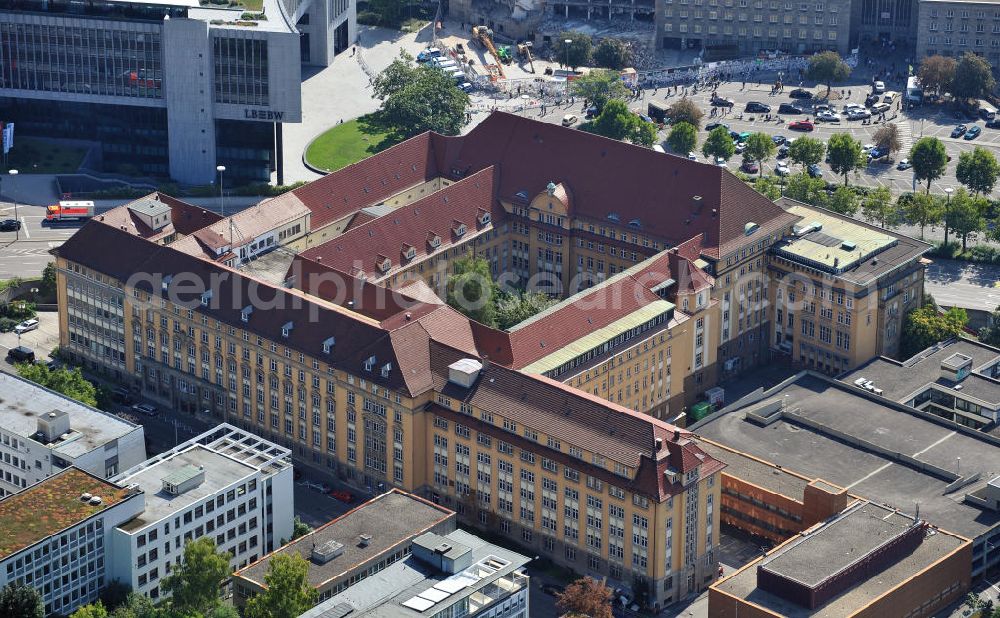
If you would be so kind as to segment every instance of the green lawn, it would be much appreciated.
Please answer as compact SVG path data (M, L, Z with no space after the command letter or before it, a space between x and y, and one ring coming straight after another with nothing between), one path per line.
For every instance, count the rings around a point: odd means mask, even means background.
M311 166L328 171L335 171L374 154L389 146L388 133L372 125L366 116L336 126L316 138L308 147L305 154L305 159Z
M7 167L11 169L16 169L23 173L75 173L79 167L86 153L84 148L75 147L53 144L42 140L30 138L17 138L15 135L14 146L9 153Z

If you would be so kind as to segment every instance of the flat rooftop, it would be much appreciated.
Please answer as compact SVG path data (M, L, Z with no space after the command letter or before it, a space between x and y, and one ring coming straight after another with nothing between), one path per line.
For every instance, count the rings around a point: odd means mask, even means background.
M966 541L952 534L931 529L917 548L888 567L851 587L816 610L806 608L757 587L757 575L759 566L809 585L814 585L837 573L888 540L904 532L913 523L913 519L894 510L867 502L860 502L851 506L839 517L807 534L797 535L768 554L714 585L717 589L752 602L778 614L792 618L808 617L835 618L853 614L944 557L961 548Z
M913 512L918 502L922 519L969 538L976 538L1000 524L1000 514L965 503L964 495L981 487L1000 474L1000 451L994 439L947 421L859 391L854 387L807 371L764 393L764 399L785 401L782 417L763 427L743 419L750 404L709 417L689 428L693 433L810 478L821 478L877 503L886 503L904 512ZM891 454L903 454L941 470L940 475L909 464ZM981 475L963 487L946 492L953 479ZM739 469L729 471L739 477Z
M361 581L303 614L300 618L331 618L344 615L341 611L351 608L350 616L362 615L371 618L413 618L432 615L460 599L479 592L489 596L491 584L521 568L530 561L528 557L490 543L463 530L455 530L442 537L455 544L471 548L473 567L455 576L439 571L412 555ZM449 590L456 590L422 611L404 604L419 594L436 600ZM475 567L484 559L499 567L488 573ZM485 599L476 596L473 601Z
M221 490L255 474L257 469L199 445L193 445L188 448L150 466L139 468L136 472L118 477L117 482L126 485L137 485L145 494L145 509L139 516L119 527L125 531L131 533L173 515L189 506L216 494ZM174 495L163 491L163 480L183 480L191 470L204 468L204 482L178 495Z
M137 492L107 481L76 468L71 467L58 473L0 501L0 559L5 558L38 542L60 531L85 520L123 501ZM101 503L96 505L80 499L84 492L101 498Z
M698 446L712 457L721 461L727 465L724 473L753 484L761 488L795 500L801 502L806 488L811 481L786 470L779 469L767 462L759 460L737 450L724 447L706 440L697 440ZM837 491L826 483L828 491Z
M34 437L38 430L38 418L57 410L69 414L71 431L47 446L66 459L74 459L134 431L142 431L141 427L110 414L88 406L14 375L0 372L0 426L3 430L25 438L39 441L45 439Z
M858 284L867 283L920 256L931 247L927 243L899 234L889 233L881 229L826 210L816 208L788 198L781 198L777 203L790 213L803 218L795 227L805 233L797 237L791 237L776 245L773 251L776 255L808 267L836 275L847 281ZM818 223L822 228L809 231L804 228Z
M373 499L265 556L260 560L237 572L238 576L262 585L273 555L298 553L309 563L308 583L312 586L318 588L387 551L429 530L448 519L455 517L453 512L408 494L394 490ZM312 547L321 546L331 540L343 545L343 553L325 564L317 564L311 560ZM360 535L370 535L371 539L367 546L361 546Z
M976 372L983 366L992 364L1000 355L1000 351L978 342L963 338L950 341L941 343L920 353L912 358L902 362L883 357L877 358L841 377L842 381L853 386L853 381L862 377L873 382L874 386L883 390L883 396L896 401L905 402L915 393L935 383L950 390L955 383L940 377L941 363L957 354L972 358L972 372L961 381L962 390L955 393L989 402L1000 404L1000 382Z

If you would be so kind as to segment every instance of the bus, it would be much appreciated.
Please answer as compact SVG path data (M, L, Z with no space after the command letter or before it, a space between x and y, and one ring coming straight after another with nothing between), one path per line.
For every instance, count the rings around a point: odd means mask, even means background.
M669 105L664 102L650 101L647 107L647 115L655 121L662 124L666 122L667 116L669 109Z
M913 106L922 104L923 98L923 92L918 80L917 76L910 76L907 81L906 94L906 101L909 106Z
M989 122L995 121L997 117L997 108L985 100L978 100L978 113L981 118L986 121Z

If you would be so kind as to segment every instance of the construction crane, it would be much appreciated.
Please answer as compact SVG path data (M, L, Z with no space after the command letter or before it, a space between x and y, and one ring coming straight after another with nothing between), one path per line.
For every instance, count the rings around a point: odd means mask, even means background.
M526 41L517 45L518 54L528 62L531 73L535 73L533 65L533 58L531 52L533 45L531 41Z
M472 29L473 40L478 41L490 54L494 59L496 63L498 73L500 78L505 77L500 56L495 47L493 41L493 34L491 30L485 26L474 26Z

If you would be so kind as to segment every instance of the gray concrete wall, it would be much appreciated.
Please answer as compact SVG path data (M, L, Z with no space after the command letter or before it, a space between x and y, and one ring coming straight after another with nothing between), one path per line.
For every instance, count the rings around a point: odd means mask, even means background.
M171 19L164 22L163 48L164 58L164 86L167 103L170 176L181 183L210 184L216 176L216 140L213 113L212 51L206 22L187 19Z

